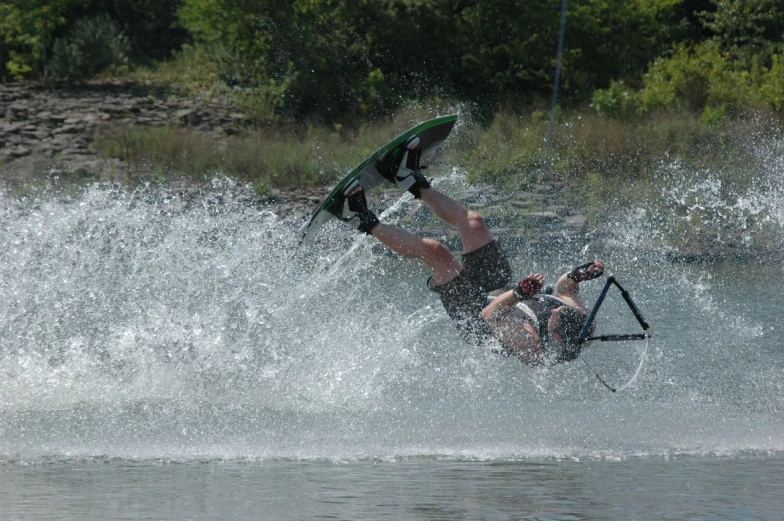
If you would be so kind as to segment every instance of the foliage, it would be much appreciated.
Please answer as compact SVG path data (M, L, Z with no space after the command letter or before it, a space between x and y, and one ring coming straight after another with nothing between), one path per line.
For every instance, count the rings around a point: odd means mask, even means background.
M180 0L2 0L0 7L0 80L44 79L48 77L55 42L64 38L68 32L72 32L77 21L90 18L108 17L123 33L129 45L126 54L138 64L153 58L164 58L185 41L185 32L176 26L176 15ZM58 59L63 60L61 48Z
M569 38L567 66L572 69L569 78L571 90L585 96L598 87L607 87L612 81L639 84L640 73L655 59L668 51L673 44L684 40L687 36L689 22L682 14L683 0L596 0L574 3L569 20Z
M597 89L592 96L590 106L595 109L598 113L609 118L624 119L628 119L636 115L639 102L637 93L632 89L622 80L612 80L607 89Z
M156 60L169 58L182 44L187 42L188 36L186 32L179 24L177 16L181 0L90 0L86 9L79 14L83 17L88 16L105 15L112 19L119 27L129 44L128 57L132 63L141 64Z
M388 113L395 88L400 87L408 93L425 84L417 79L434 60L423 61L419 58L429 54L425 38L409 21L418 19L415 5L408 6L397 2L357 2L352 10L335 1L298 1L283 3L271 0L186 0L180 12L183 25L192 33L199 44L209 49L219 66L218 76L225 83L245 90L250 89L267 99L271 109L283 118L314 119L330 124ZM409 42L405 47L418 56L405 57L400 41ZM400 59L410 70L400 76Z
M4 69L1 74L3 79L9 76L18 80L35 73L45 77L45 65L56 31L68 22L67 14L72 10L85 4L87 0L4 0L0 5L0 38L4 48L0 55L3 60Z
M598 90L592 96L592 107L605 116L627 118L659 111L682 110L704 114L707 120L714 120L719 116L738 114L742 109L767 107L780 109L784 90L782 55L777 54L771 55L771 66L767 68L754 63L750 69L740 67L721 53L714 42L708 41L694 47L679 46L671 57L657 59L644 76L642 88L636 91L629 88L622 82L612 82L608 89Z
M94 76L104 71L121 72L127 67L127 54L129 50L129 44L115 23L106 14L77 20L66 37L57 40L54 45L50 65L51 78L57 80L65 80L80 81Z
M781 108L784 85L782 74L784 7L778 0L761 0L754 2L735 0L710 0L715 10L699 12L699 18L708 37L699 43L682 43L674 48L672 52L656 58L642 77L640 89L634 90L621 81L612 81L608 88L595 91L592 96L592 106L603 116L627 118L659 111L682 110L700 113L706 122L714 122L752 108Z
M718 43L720 49L733 61L739 61L744 67L750 67L753 61L768 62L775 50L776 44L784 42L784 10L780 0L710 0L716 9L700 13L705 28L713 33L713 40Z
M442 98L464 103L486 125L501 108L518 112L552 95L561 0L290 0L5 0L0 3L0 56L3 79L45 79L51 75L79 80L97 73L103 68L75 65L87 51L75 34L81 19L105 20L102 38L116 58L111 65L126 64L131 69L173 56L156 74L199 95L228 96L259 122L272 125L288 121L356 129L364 123L387 117L412 100ZM583 107L589 100L602 116L633 119L662 110L695 110L711 121L744 108L781 107L781 57L784 53L784 4L779 0L573 0L569 1L560 101L567 108ZM113 23L122 36L107 30Z
M780 54L776 54L772 56L772 64L766 75L765 79L760 88L760 93L766 104L780 112L784 107L784 53Z
M552 83L560 7L559 0L487 0L479 3L454 0L361 0L352 3L334 0L298 0L287 4L271 0L184 0L179 17L198 45L209 49L220 68L219 75L224 83L251 91L268 100L268 110L284 118L313 119L329 124L344 124L387 114L406 100L436 96L472 101L480 114L491 114L503 103L526 103L549 94ZM608 84L614 73L636 75L674 39L681 37L685 23L677 18L681 0L576 0L570 15L570 45L567 52L564 82L567 94L579 99L597 86Z

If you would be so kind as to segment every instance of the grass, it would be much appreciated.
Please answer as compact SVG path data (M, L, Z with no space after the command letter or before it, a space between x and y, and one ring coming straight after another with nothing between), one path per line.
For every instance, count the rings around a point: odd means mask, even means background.
M276 187L303 187L329 184L339 179L363 159L392 137L421 121L438 115L434 107L413 107L401 112L397 117L356 128L331 128L311 126L265 127L238 135L216 137L212 135L172 126L162 127L124 126L103 127L96 133L94 144L97 151L104 156L122 159L128 166L127 183L133 185L146 180L196 182L221 174L253 185L259 194Z
M166 127L151 128L119 126L104 130L96 136L95 147L103 155L120 158L127 163L129 172L127 181L131 184L148 179L164 180L199 181L217 174L223 174L241 181L253 183L261 193L267 188L277 186L305 186L318 184L335 178L340 170L340 153L345 147L334 146L339 137L310 128L301 136L293 136L286 133L261 130L240 138L228 137L217 139L213 136L180 128Z

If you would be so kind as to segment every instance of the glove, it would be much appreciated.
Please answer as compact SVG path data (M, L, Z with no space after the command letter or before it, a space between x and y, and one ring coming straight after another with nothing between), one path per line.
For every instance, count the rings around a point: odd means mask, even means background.
M567 276L570 279L578 283L588 280L591 280L600 277L603 273L604 269L601 264L597 264L593 261L574 268ZM597 269L589 271L588 269L594 265Z
M531 274L529 276L521 280L513 290L514 296L519 300L526 300L531 299L534 295L538 294L542 286L542 282L536 279Z

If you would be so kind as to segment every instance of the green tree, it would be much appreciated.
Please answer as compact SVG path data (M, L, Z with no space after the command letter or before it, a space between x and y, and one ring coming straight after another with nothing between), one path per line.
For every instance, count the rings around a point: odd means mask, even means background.
M682 0L581 0L570 3L569 25L567 35L568 61L571 92L582 100L595 89L607 87L612 80L623 80L626 84L639 86L644 72L652 61L669 51L675 43L682 41L688 33L688 22L682 11Z
M557 0L534 0L526 2L511 0L490 0L485 2L474 2L462 10L460 29L465 32L462 65L464 91L480 96L482 92L488 93L486 102L492 103L504 98L528 100L551 92L554 75L561 2Z
M62 40L78 21L107 15L122 33L130 45L126 52L132 60L138 63L154 59L165 58L186 39L187 33L177 25L177 11L181 0L1 0L0 7L0 75L3 79L47 78L52 52L56 41Z
M70 29L66 37L56 40L53 49L49 67L52 79L61 80L82 81L112 68L116 72L124 72L127 67L127 54L129 50L129 44L115 22L106 14L78 19Z
M780 0L711 0L716 10L705 11L701 13L704 27L711 32L720 49L728 55L731 60L736 61L742 66L751 66L752 60L758 60L768 65L778 45L784 42L784 3Z
M399 98L417 98L429 96L437 92L452 91L455 87L449 80L451 72L459 62L462 38L459 30L455 25L454 2L445 1L381 0L361 0L350 3L344 2L343 16L345 27L362 35L355 43L369 73L383 80L384 92Z
M90 17L104 14L110 17L123 33L129 44L129 58L136 63L140 63L167 58L188 39L188 33L178 24L178 10L182 4L182 0L91 0L79 17Z
M46 66L57 31L67 23L69 13L78 8L87 4L87 0L4 0L0 5L0 36L5 48L5 52L2 75L4 79L9 76L18 80L34 75L46 76Z
M379 94L385 91L384 74L368 60L367 31L354 25L358 19L346 16L344 3L331 0L296 0L290 3L271 0L186 0L180 10L180 20L200 45L207 47L219 63L220 79L229 85L272 93L268 98L280 115L302 119L315 118L327 123L337 123L374 110L374 100L384 98Z

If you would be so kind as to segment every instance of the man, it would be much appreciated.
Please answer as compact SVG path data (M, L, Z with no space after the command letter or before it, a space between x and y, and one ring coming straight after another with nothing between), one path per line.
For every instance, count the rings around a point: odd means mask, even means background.
M508 261L480 214L467 209L454 200L433 188L422 173L419 162L421 154L418 137L414 136L378 160L376 168L380 174L400 188L408 191L434 211L439 218L457 228L463 247L462 262L443 244L434 239L422 238L402 229L383 223L368 209L364 192L357 182L350 184L330 211L363 232L371 235L395 252L408 257L422 259L432 272L426 286L438 294L445 309L467 341L481 344L493 337L501 343L503 354L512 355L529 364L539 363L545 359L560 361L575 360L581 347L576 342L587 316L587 309L579 294L579 283L598 277L603 273L603 264L597 259L559 277L552 295L540 293L544 279L541 273L532 274L510 287L512 272Z

